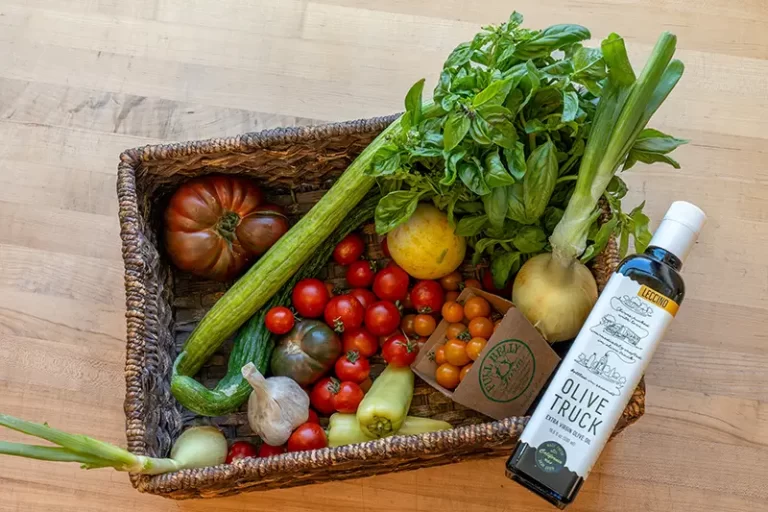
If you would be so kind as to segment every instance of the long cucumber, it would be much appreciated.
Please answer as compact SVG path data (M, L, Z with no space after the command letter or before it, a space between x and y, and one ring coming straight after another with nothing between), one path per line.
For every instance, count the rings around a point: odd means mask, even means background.
M249 362L254 362L261 373L266 373L274 344L274 337L265 327L264 318L270 307L289 304L292 289L299 280L317 275L329 260L336 244L349 233L373 217L379 199L378 195L364 201L342 221L340 225L326 241L322 243L307 261L280 289L276 295L237 332L226 375L213 390L206 388L189 374L183 372L179 365L174 366L171 385L171 392L184 407L204 416L220 416L237 410L248 398L251 388L242 376L241 368Z

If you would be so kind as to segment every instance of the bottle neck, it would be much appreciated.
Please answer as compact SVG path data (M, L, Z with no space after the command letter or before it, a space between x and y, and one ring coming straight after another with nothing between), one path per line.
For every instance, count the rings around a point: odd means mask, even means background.
M671 267L678 272L682 269L682 260L667 250L656 246L649 246L644 253L647 256Z

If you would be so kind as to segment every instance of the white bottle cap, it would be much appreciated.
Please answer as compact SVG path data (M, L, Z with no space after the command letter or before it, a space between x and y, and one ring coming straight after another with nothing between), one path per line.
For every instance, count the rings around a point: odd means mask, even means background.
M681 262L684 262L706 221L706 214L698 207L690 203L682 201L676 201L671 205L653 236L649 245L658 247L667 250L679 258Z

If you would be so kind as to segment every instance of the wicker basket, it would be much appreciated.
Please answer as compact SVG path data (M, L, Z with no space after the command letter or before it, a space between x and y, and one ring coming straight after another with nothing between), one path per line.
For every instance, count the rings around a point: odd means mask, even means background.
M171 366L176 354L197 321L226 289L226 285L195 279L172 268L163 253L159 238L161 213L170 193L181 183L193 177L210 173L246 174L256 179L268 190L272 199L283 204L292 216L304 214L364 147L393 120L393 116L306 128L288 128L245 134L237 137L130 149L121 155L117 185L125 275L127 313L126 422L128 449L137 454L166 457L175 438L187 425L212 423L220 426L230 440L251 437L244 411L219 418L200 418L179 406L170 393ZM241 461L234 464L153 476L132 475L132 484L141 491L177 499L224 496L248 491L281 488L419 468L485 457L508 456L527 419L519 416L496 422L454 403L423 383L418 383L410 413L447 420L457 427L453 430L414 436L396 436L357 445ZM617 263L616 244L611 244L597 259L592 269L602 286ZM642 381L617 427L616 434L643 414L645 393ZM202 382L223 376L231 344L225 344L202 371ZM369 235L372 251L379 247L374 235ZM338 275L330 268L330 279Z

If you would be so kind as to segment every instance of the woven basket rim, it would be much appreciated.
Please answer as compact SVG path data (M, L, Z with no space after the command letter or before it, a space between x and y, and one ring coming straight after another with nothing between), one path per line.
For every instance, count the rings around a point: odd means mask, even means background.
M137 175L146 162L174 160L184 157L214 155L226 152L246 152L286 144L299 143L331 136L362 134L381 131L399 116L395 115L305 127L279 128L247 133L230 137L166 144L147 145L126 150L121 154L118 169L117 190L123 255L125 268L126 308L126 396L124 404L128 450L138 454L146 454L146 412L143 407L142 368L146 349L147 290L142 281L144 266L140 245L140 219ZM258 459L234 465L219 466L153 476L131 475L132 484L140 491L169 496L176 491L196 491L194 495L178 494L172 497L207 497L218 495L213 491L207 496L200 489L221 489L222 483L255 482L283 472L300 473L353 460L368 460L372 462L395 458L413 458L419 455L449 454L454 450L466 447L482 449L515 438L527 421L527 417L512 417L500 421L477 424L442 432L410 436L394 436L373 442L293 454L274 458ZM612 270L619 263L614 239L601 255L607 270ZM627 424L643 415L645 400L641 397ZM641 381L640 394L645 389Z

